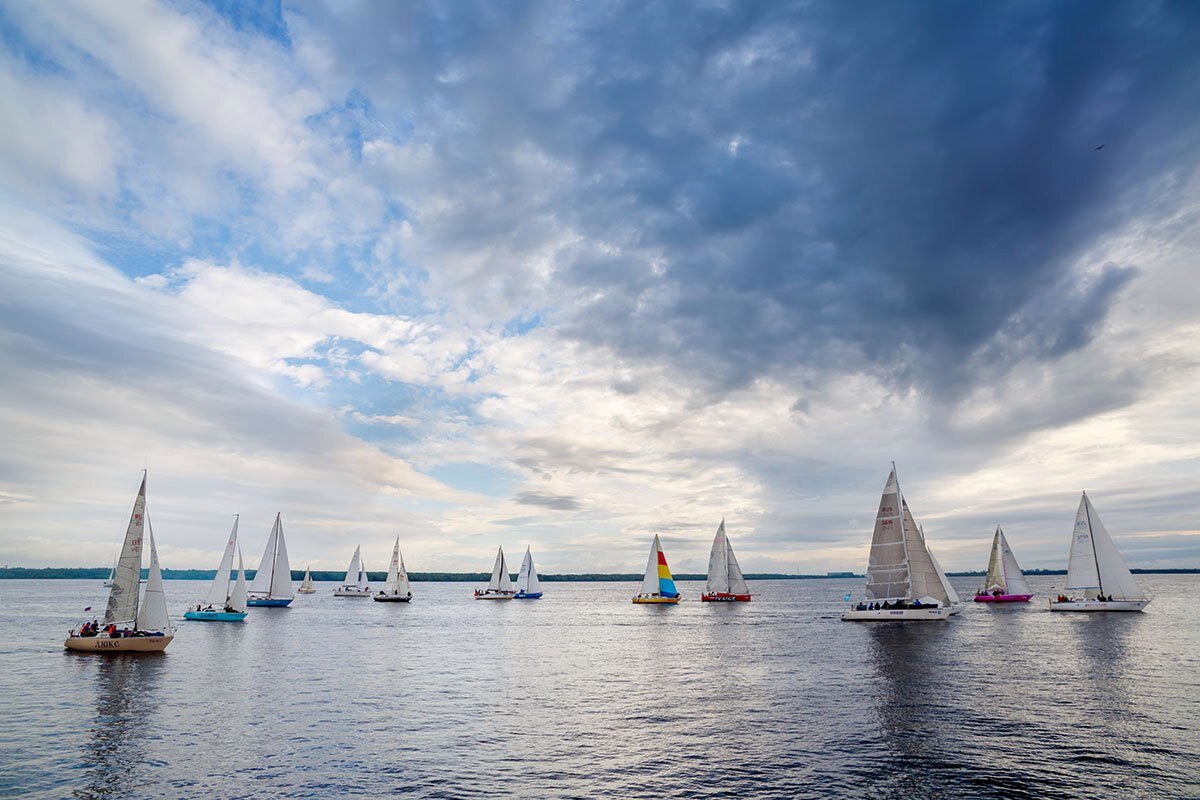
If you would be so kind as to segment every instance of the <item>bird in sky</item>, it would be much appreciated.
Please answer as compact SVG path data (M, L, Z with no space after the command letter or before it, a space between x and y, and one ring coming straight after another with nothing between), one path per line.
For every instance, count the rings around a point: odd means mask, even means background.
M1105 144L1102 144L1094 148L1098 151L1101 150L1105 147Z

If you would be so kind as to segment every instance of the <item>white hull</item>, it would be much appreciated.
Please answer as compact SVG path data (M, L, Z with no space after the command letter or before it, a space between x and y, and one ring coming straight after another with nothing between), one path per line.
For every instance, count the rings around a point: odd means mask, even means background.
M949 615L952 616L960 614L967 605L963 603L959 603L957 604L952 604L949 608Z
M1141 611L1151 602L1148 598L1144 600L1130 600L1108 601L1090 600L1070 601L1064 602L1050 601L1050 611L1083 612L1110 611Z
M333 595L339 597L371 597L371 589L343 588L334 589Z
M297 593L302 594L311 594L316 592L316 588L307 588L301 587L297 589Z
M951 613L950 608L940 607L923 608L862 610L850 609L841 616L842 621L931 621L948 619Z

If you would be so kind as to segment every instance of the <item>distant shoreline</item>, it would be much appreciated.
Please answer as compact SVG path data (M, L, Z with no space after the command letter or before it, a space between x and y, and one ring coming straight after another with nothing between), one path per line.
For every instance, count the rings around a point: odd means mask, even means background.
M108 567L80 568L44 568L4 567L0 570L0 579L39 579L44 580L67 579L104 580L110 572ZM624 582L642 580L641 573L615 574L584 573L580 574L539 574L540 580L547 582ZM491 576L487 573L408 572L410 580L420 582L486 582ZM812 574L747 573L746 580L862 579L863 575L851 573ZM216 570L162 569L165 580L212 580ZM1200 568L1150 569L1131 569L1134 574L1200 574ZM342 571L317 571L312 573L314 581L337 582L345 578ZM1066 570L1034 570L1025 571L1026 576L1043 576L1066 575ZM674 576L677 581L701 581L707 579L705 574L681 573ZM951 577L975 577L985 575L982 571L947 573ZM385 580L386 572L368 573L369 581L380 582ZM292 570L292 581L303 579L304 571ZM254 571L247 570L248 579L253 577Z

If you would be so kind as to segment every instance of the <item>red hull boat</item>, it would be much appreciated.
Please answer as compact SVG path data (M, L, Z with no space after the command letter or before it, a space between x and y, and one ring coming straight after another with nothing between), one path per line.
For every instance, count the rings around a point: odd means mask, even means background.
M753 595L747 594L714 593L712 594L702 594L701 600L705 602L750 602Z
M1031 598L1033 594L1024 594L1016 595L1003 594L999 595L975 595L974 602L987 603L1024 602L1028 602Z

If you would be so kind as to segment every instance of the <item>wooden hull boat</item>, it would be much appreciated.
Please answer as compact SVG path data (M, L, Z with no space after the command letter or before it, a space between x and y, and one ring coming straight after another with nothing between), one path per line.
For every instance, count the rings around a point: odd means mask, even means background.
M106 636L78 637L73 635L64 641L65 648L78 652L118 654L131 653L156 653L163 652L173 639L173 635L158 635L156 636L138 636L119 638L110 638Z

